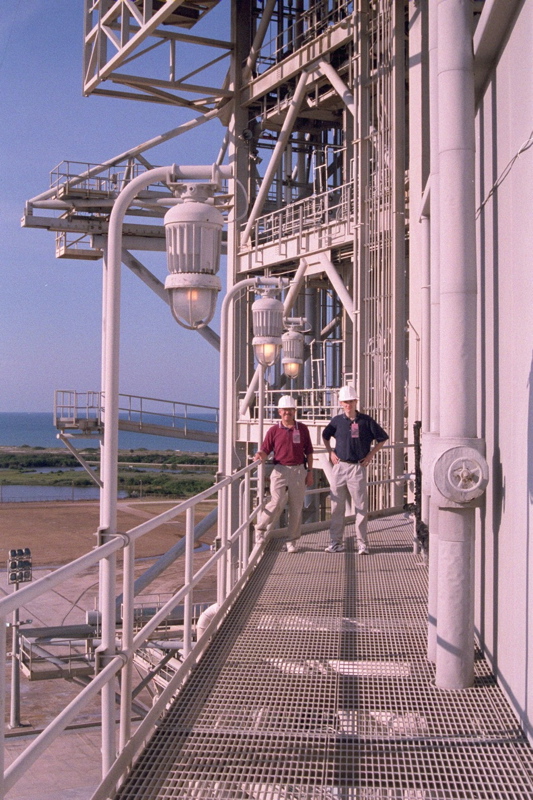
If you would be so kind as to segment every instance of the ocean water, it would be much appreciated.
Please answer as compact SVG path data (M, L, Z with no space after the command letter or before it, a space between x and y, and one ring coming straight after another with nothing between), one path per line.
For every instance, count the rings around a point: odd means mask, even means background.
M46 412L36 413L0 412L0 446L22 446L66 449L64 444L58 439L52 413ZM95 486L84 487L16 486L2 485L0 473L0 503L13 502L60 501L71 500L95 500L99 498L99 489ZM167 450L200 453L217 453L217 445L212 443L120 431L119 436L119 448L125 450L143 448L147 450ZM98 441L84 438L77 443L78 450L88 447L98 447ZM121 491L118 498L127 497L127 493ZM212 431L212 426L207 427Z
M10 412L0 412L0 446L21 446L55 448L64 448L63 443L57 439L57 431L54 424L53 414L48 412L32 413ZM119 431L119 449L133 449L144 448L148 450L165 450L206 453L216 453L218 448L214 443L122 431ZM98 440L80 439L78 448L93 447L98 447Z

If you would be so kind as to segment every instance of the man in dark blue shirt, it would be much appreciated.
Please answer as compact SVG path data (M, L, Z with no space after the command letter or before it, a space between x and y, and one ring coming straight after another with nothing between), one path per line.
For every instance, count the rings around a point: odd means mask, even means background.
M333 467L333 474L330 482L331 500L330 543L325 552L342 552L344 548L343 538L344 534L346 501L351 497L356 515L356 535L359 555L369 553L367 535L368 502L366 469L372 458L383 446L389 437L372 417L357 411L357 398L353 386L343 386L339 393L339 400L344 413L334 417L322 432L323 440ZM335 449L331 448L330 439L335 436Z

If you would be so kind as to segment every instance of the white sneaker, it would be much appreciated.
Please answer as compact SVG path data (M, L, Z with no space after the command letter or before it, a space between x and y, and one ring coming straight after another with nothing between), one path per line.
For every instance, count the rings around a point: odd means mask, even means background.
M365 554L369 554L369 550L367 545L361 544L358 548L358 554L361 555Z
M332 553L340 552L344 552L345 548L343 543L341 542L336 542L331 544L325 548L325 552Z
M291 553L293 553L297 551L297 547L295 543L292 541L288 541L286 544L286 552Z

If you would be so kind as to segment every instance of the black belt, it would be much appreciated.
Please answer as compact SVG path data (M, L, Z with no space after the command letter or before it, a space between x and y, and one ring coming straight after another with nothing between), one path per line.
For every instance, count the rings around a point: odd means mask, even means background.
M340 459L338 460L343 463L357 464L361 463L358 461L352 461Z

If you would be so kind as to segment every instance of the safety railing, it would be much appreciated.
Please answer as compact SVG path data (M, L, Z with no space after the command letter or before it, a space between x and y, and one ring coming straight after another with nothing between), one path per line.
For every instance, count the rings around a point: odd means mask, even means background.
M218 434L219 416L218 407L126 394L120 394L119 399L119 428L154 433L159 432L163 435L177 435L201 439L203 434L207 441L215 440ZM61 431L102 432L104 421L105 403L103 393L95 391L81 392L66 390L57 390L55 394L54 409L55 426Z
M349 183L303 199L290 204L268 214L258 217L253 228L251 240L257 246L286 239L329 226L342 225L350 226L353 220L354 211L353 198L353 184Z
M314 0L301 6L302 10L293 20L287 15L281 22L278 18L271 24L270 29L275 33L263 43L257 62L257 72L261 74L290 55L333 25L341 23L353 12L353 0Z
M102 751L104 779L91 800L104 800L130 765L135 755L151 733L157 720L202 655L212 632L223 618L261 556L262 546L252 546L250 533L251 527L261 507L256 498L262 494L254 483L258 472L258 486L264 486L263 465L253 462L231 476L222 479L212 487L123 533L111 535L92 551L0 600L0 631L5 630L8 619L22 607L98 565L102 578L101 588L101 629L114 632L107 639L118 643L113 651L96 651L95 671L91 681L30 744L4 772L4 732L0 732L0 796L1 800L63 731L98 694L102 693ZM185 515L185 537L183 586L144 620L140 620L134 592L135 542L181 515ZM176 661L160 683L161 694L132 735L131 726L137 688L133 686L134 663L137 656L145 660L143 653L179 606L181 629L180 664ZM215 547L205 562L194 573L193 556L195 545L195 513L198 505L210 499L217 499L219 520L219 535L214 541ZM218 609L202 636L195 641L194 623L199 608L193 602L193 594L197 586L215 570ZM392 471L374 480L369 474L369 491L382 486L396 487L402 496L409 476ZM117 553L123 558L121 618L117 627L117 605L106 601L119 579ZM119 677L121 686L119 740L118 749L115 740L115 699L114 682ZM0 673L0 716L5 719L6 705L6 674ZM326 522L318 520L326 509L321 503L321 513L302 529L315 529ZM6 637L0 635L0 663L6 662ZM398 449L403 459L405 444L387 445L388 453ZM308 491L309 495L322 495L330 490L324 486ZM31 636L31 629L25 629L25 637ZM394 459L387 458L392 470Z
M283 388L278 390L266 390L264 397L264 423L273 422L279 419L277 404L282 395L289 395L295 398L297 405L297 416L303 423L328 422L335 414L339 413L340 405L338 397L340 388L292 389ZM256 398L255 403L251 404L249 412L252 419L258 419L259 413L259 392L256 392ZM242 393L240 397L239 408L246 394Z
M150 166L134 157L130 157L111 165L73 161L62 161L50 172L50 187L58 189L58 196L68 195L72 191L81 192L88 197L114 198L124 186L140 174L145 172Z
M260 509L259 504L251 508L251 475L259 468L256 461L232 475L221 480L214 486L124 533L112 535L92 551L0 600L0 631L5 631L8 619L21 607L97 565L108 584L100 587L101 596L108 596L118 581L116 554L122 554L122 621L112 639L121 643L113 652L96 652L96 671L91 681L32 742L4 772L4 729L0 730L0 799L4 796L97 694L102 693L102 765L109 774L106 786L115 785L122 771L128 766L139 746L152 730L156 720L200 656L205 635L194 643L193 622L198 609L193 603L193 593L198 584L215 569L219 611L206 630L212 630L225 613L261 555L262 546L251 547L250 527ZM137 618L134 599L135 544L137 540L181 515L185 515L185 548L184 585L136 631ZM133 663L136 652L144 648L166 619L181 603L183 607L183 663L131 737L131 723L135 692L133 685ZM217 498L219 510L219 536L212 554L200 568L193 572L195 510L199 504L212 498ZM244 484L245 502L241 502L236 527L230 529L230 495L240 483ZM115 723L115 702L114 681L118 676L121 688L118 760L110 770L117 749L114 739ZM115 604L102 600L102 630L115 631L117 625ZM6 719L6 675L3 669L0 675L0 719ZM6 663L6 636L0 637L0 663ZM106 704L104 694L113 699ZM108 797L103 787L101 797ZM108 741L111 730L113 741Z

